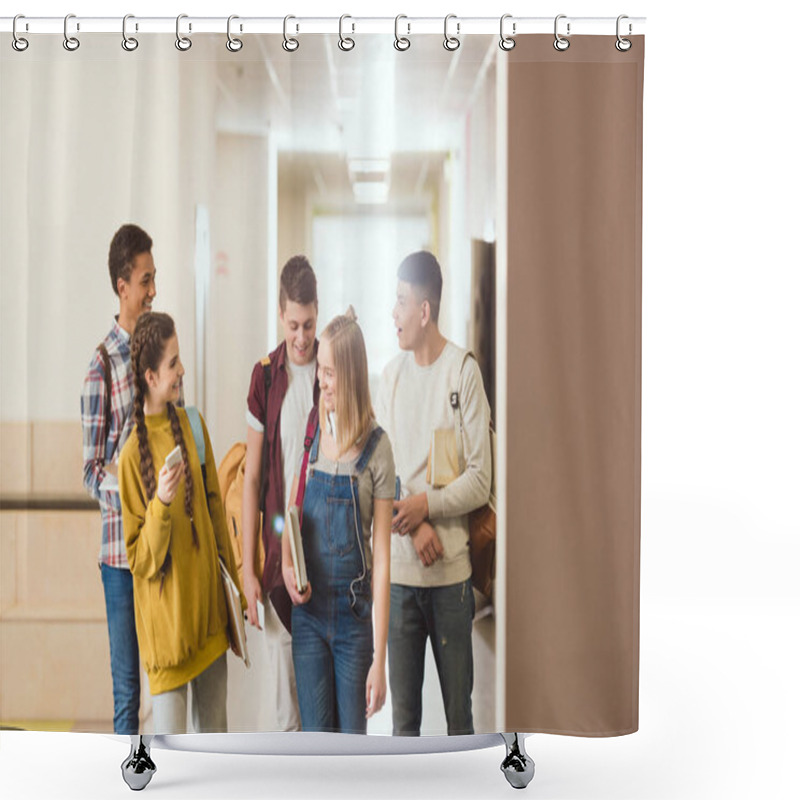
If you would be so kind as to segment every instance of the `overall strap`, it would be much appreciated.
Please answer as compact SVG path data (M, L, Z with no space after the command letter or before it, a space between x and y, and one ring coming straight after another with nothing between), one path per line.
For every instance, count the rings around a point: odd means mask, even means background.
M312 436L308 462L312 464L316 463L318 459L321 439L321 428L318 423Z
M358 459L354 469L354 474L360 474L366 467L384 432L383 429L378 426L371 431L366 443Z

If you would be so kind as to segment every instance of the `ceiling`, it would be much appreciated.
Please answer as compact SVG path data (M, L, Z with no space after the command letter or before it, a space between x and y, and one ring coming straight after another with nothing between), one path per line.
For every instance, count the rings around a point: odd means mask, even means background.
M353 195L353 184L363 180L386 181L396 202L429 196L451 150L460 147L466 116L484 81L491 76L497 49L495 36L466 36L457 52L447 52L439 36L412 37L412 47L403 53L395 50L392 37L381 35L355 36L356 46L345 53L338 48L336 35L305 35L298 50L289 54L281 48L282 37L257 37L244 60L239 53L217 63L217 128L222 133L262 136L270 135L278 146L280 177L315 185L321 196ZM376 174L355 175L353 165L365 161L377 166Z

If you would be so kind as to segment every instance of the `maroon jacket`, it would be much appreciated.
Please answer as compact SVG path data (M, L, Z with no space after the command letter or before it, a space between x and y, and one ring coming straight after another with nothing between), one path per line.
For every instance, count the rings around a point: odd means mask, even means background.
M275 527L276 520L283 520L286 506L286 494L288 487L284 487L280 425L282 404L288 389L288 375L286 367L287 348L285 340L269 355L271 380L267 402L267 416L264 433L265 439L267 468L261 476L262 483L266 480L266 492L263 513L262 539L265 553L265 563L262 578L262 592L268 596L285 627L290 631L291 611L291 601L284 585L281 569L281 538ZM249 411L263 423L263 415L265 390L264 371L260 360L253 368L247 402ZM314 393L314 404L319 402L319 383L315 378ZM319 344L315 341L315 355Z

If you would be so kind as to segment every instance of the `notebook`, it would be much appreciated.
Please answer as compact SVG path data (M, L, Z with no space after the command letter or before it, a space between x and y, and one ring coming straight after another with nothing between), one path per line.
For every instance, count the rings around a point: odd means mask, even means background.
M304 592L308 584L303 546L298 511L297 505L292 505L289 510L288 515L288 531L290 539L291 551L297 588L300 593Z
M246 667L250 668L250 663L246 638L244 617L241 604L241 594L220 557L219 561L228 612L229 628L229 633L232 644L243 660Z

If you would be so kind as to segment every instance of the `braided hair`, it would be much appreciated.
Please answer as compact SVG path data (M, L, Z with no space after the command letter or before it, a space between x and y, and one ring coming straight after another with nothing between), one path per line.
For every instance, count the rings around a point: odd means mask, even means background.
M166 342L175 335L175 323L169 315L157 312L145 312L138 319L131 341L131 363L134 381L134 394L133 413L140 457L140 469L148 502L155 496L157 488L152 454L150 450L144 412L144 401L148 391L145 376L147 370L157 371L162 360ZM184 510L191 523L194 547L200 547L193 517L193 481L191 470L185 468ZM167 412L175 442L180 448L184 465L189 464L187 448L177 413L172 403L167 403Z

